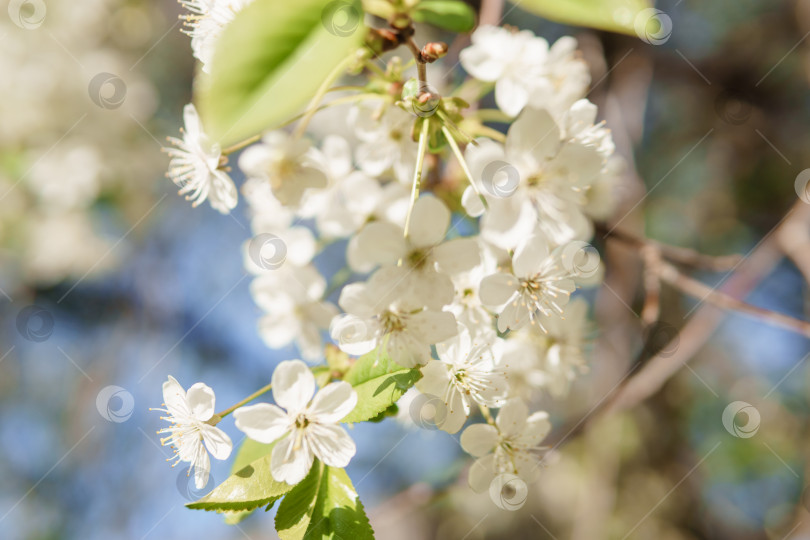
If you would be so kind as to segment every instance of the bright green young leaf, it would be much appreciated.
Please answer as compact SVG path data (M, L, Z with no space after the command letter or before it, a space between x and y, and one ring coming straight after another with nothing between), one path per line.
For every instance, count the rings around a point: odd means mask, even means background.
M253 462L261 458L270 454L275 443L268 444L260 443L251 439L246 438L239 448L231 468L231 475L236 473ZM237 524L253 513L253 510L242 510L240 511L230 511L224 512L225 516L225 523L232 525Z
M218 39L210 76L197 81L197 104L209 137L226 146L282 124L299 113L337 66L350 58L360 46L365 34L359 0L338 3L328 0L256 0L236 15Z
M544 18L571 25L589 27L621 33L630 34L635 34L635 28L636 18L643 10L651 8L651 0L509 0L521 8L534 13Z
M249 448L241 450L236 461L246 461L251 457L265 453L260 457L239 469L209 494L199 500L186 505L190 508L221 512L238 512L252 510L272 503L291 490L293 486L273 479L270 470L270 457L268 445L260 445L266 448L261 448L258 443L250 441ZM229 519L235 519L235 514L228 514Z
M350 370L345 375L343 380L350 383L358 394L358 403L354 410L341 421L346 423L361 422L375 418L388 409L422 376L419 370L405 368L391 361L388 355L379 353L375 350L357 360Z
M422 0L411 14L412 19L417 22L425 23L457 33L465 33L470 31L475 27L476 21L475 11L467 4L459 0Z
M346 540L374 540L373 532L358 496L345 470L326 466L316 459L306 478L293 489L282 501L278 509L275 521L277 533L282 540L299 540L304 538Z

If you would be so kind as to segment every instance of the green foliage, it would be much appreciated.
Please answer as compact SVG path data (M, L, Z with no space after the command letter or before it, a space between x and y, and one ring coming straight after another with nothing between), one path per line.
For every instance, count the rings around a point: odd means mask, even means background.
M233 467L234 473L208 495L193 503L187 504L188 508L229 513L226 519L230 522L238 522L246 516L238 517L238 513L255 509L262 506L271 504L291 490L293 486L273 479L270 470L270 465L272 445L263 444L247 439L239 451Z
M297 0L289 2L276 0L256 0L237 14L218 39L210 77L203 76L196 83L197 91L196 100L209 136L223 145L228 145L278 126L296 115L316 93L337 66L345 62L359 48L365 34L359 0L336 13L329 0Z
M345 470L329 467L316 460L306 478L293 489L282 501L277 512L275 523L278 534L282 540L297 540L307 538L358 540L373 539L373 532L358 496Z
M621 33L630 34L635 34L634 24L637 15L643 10L651 7L651 2L647 0L509 0L521 8L551 20L571 25L589 27Z
M393 362L387 354L383 354L375 350L357 360L350 370L346 373L344 380L353 386L358 395L358 403L354 410L345 417L342 422L350 423L366 421L377 418L391 407L421 376L420 370L404 368Z
M459 33L466 33L471 31L475 27L476 21L476 15L474 10L467 4L458 0L422 0L411 14L412 19L417 22L426 23L440 28Z
M270 455L275 443L268 444L260 443L247 437L241 445L231 468L231 474L234 474L262 457ZM224 512L225 516L225 523L232 525L237 524L254 512L252 510L230 511Z

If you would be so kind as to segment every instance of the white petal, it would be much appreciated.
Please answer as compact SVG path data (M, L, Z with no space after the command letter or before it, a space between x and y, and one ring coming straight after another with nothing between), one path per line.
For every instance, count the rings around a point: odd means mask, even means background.
M478 217L484 214L486 210L480 198L472 186L467 186L462 196L462 206L470 217Z
M440 243L444 238L450 223L451 214L447 207L440 200L435 197L427 195L418 199L414 205L410 223L409 240L412 245L419 248L431 247Z
M475 461L469 470L468 477L468 482L472 490L478 493L482 493L488 491L492 482L496 476L495 457L491 454L483 457Z
M352 355L361 355L370 352L377 346L378 338L377 331L378 327L374 319L357 317L353 315L345 314L334 318L330 326L330 333L332 340L336 342L341 350Z
M232 441L224 431L216 427L205 424L202 427L203 440L208 451L215 458L219 460L224 460L228 458L232 450Z
M214 392L210 387L203 383L199 382L190 387L186 396L187 401L193 415L198 420L204 422L210 419L215 412L215 397Z
M430 359L431 352L429 344L423 342L421 336L411 334L407 332L394 332L389 334L386 344L386 351L394 362L404 367L411 368L428 363Z
M470 414L470 405L461 392L455 389L451 393L447 405L448 409L447 414L443 422L439 426L440 429L448 433L453 434L459 431L463 426Z
M170 415L175 417L182 416L190 416L191 412L186 399L186 392L174 377L169 375L167 381L163 383L163 397L164 403Z
M538 411L529 416L526 422L523 430L516 439L516 442L527 447L536 447L547 436L551 429L551 425L548 418L548 413L544 411Z
M399 259L406 255L407 249L402 230L395 225L385 222L372 222L367 225L350 241L347 251L347 259L351 268L360 272L368 272L376 266L383 264L396 264Z
M515 159L522 159L529 158L536 165L542 164L549 157L554 155L560 144L560 134L559 129L549 112L544 109L526 108L509 129L506 142L506 150L508 158Z
M497 445L499 440L499 436L496 428L488 424L473 424L465 429L461 436L460 441L462 448L468 453L475 457L481 457L493 451Z
M505 76L498 79L495 86L495 99L498 106L502 111L510 116L517 116L528 102L529 96L528 89L525 84L514 77L510 76Z
M336 423L341 420L355 408L358 399L357 394L349 383L341 381L328 384L317 393L306 413L307 417L320 424Z
M199 444L200 452L197 458L193 461L192 465L194 468L195 488L202 489L207 485L210 472L210 460L207 453L203 447Z
M450 274L455 274L470 270L479 264L481 260L479 247L477 241L472 238L458 238L443 243L435 247L432 252L432 256L438 265L440 271Z
M280 408L274 405L266 403L261 403L254 405L241 407L233 412L236 427L252 439L262 443L269 444L280 438L289 430L291 421L287 414Z
M332 425L311 424L307 429L307 437L309 441L313 452L324 464L334 467L344 467L348 465L351 459L356 454L356 447L354 442L343 427Z
M433 344L441 342L454 336L458 332L457 323L453 314L445 311L437 311L425 310L416 314L412 315L408 321L407 331L416 335L418 339L424 343Z
M513 259L513 267L515 275L523 278L532 277L538 273L542 264L549 255L549 248L547 243L543 237L536 235L521 242L515 251Z
M497 323L498 330L503 333L509 330L517 330L526 325L529 321L530 311L519 299L515 300L506 304L499 315Z
M305 437L304 438L300 447L296 450L294 447L296 441L293 436L288 436L277 443L273 449L271 460L271 474L275 480L287 483L293 485L297 484L306 477L314 461L314 455Z
M521 433L524 429L528 416L528 406L521 400L516 398L508 401L504 405L500 410L496 419L496 423L502 435L509 437L515 436Z
M514 275L503 273L498 273L485 277L481 282L479 292L479 296L482 303L489 306L500 306L509 301L518 289L518 282Z
M305 363L299 360L282 361L275 369L272 378L272 390L275 402L290 413L295 413L303 411L312 398L315 391L315 380L312 373Z

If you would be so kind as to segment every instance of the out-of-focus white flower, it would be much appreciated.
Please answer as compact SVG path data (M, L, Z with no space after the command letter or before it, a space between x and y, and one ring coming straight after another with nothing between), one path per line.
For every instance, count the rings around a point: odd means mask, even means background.
M511 116L516 116L529 102L542 102L543 106L566 107L582 96L589 82L587 66L575 57L576 41L571 38L563 38L550 49L547 41L529 31L513 32L505 28L485 25L478 28L472 35L472 45L460 52L460 60L463 67L474 77L482 81L495 82L495 100L500 109Z
M184 30L192 39L191 44L194 57L202 63L202 68L206 73L210 73L210 66L213 59L214 49L217 40L226 26L233 21L236 14L253 1L251 0L179 0L181 4L190 12L182 17L186 26Z
M536 235L521 242L515 251L512 261L513 273L501 272L485 277L480 286L481 301L484 305L499 307L498 326L499 331L517 330L529 322L543 324L536 313L561 315L571 293L577 288L569 272L563 269L558 258L550 253L547 241L542 236Z
M47 153L36 161L26 179L30 188L40 199L47 209L63 209L84 208L91 204L97 196L101 187L100 179L102 166L101 157L95 148L87 145L74 145L63 149L57 148L51 153Z
M366 104L357 106L352 110L351 118L357 137L361 141L355 152L355 159L360 168L368 175L378 177L392 168L395 178L407 186L412 182L417 156L417 143L412 140L412 132L415 116L391 105L377 103L373 105Z
M448 309L454 313L458 322L469 330L474 337L489 341L493 341L495 332L493 322L493 317L481 302L479 291L481 281L484 277L493 273L497 270L497 260L485 244L478 241L481 255L481 262L470 270L452 276L455 289L455 297Z
M295 485L305 478L316 457L326 465L341 468L346 467L356 452L356 446L344 428L337 424L357 405L357 394L349 383L341 381L328 384L315 394L315 379L308 367L299 360L282 361L276 368L272 377L272 394L277 405L265 403L242 407L234 411L235 425L249 437L259 442L268 444L278 440L272 451L270 469L274 479Z
M260 143L249 147L240 155L239 166L247 176L269 182L275 196L283 205L297 206L307 188L324 188L327 184L327 177L321 166L321 157L316 149L312 149L308 141L293 137L282 131L274 131L265 135Z
M187 104L184 109L184 121L185 127L182 140L172 137L168 140L178 148L167 148L166 152L172 157L167 175L180 189L179 193L186 196L186 200L192 200L194 208L207 199L213 208L224 214L228 213L237 205L237 190L231 178L219 168L220 164L221 152L219 144L210 142L203 130L199 116L193 104Z
M559 245L575 239L585 239L592 234L592 225L583 212L588 188L596 179L605 161L597 146L590 142L584 143L574 139L561 139L561 129L547 110L527 108L509 129L505 146L486 140L466 148L465 156L474 178L481 181L490 206L482 221L482 238L504 249L514 249L516 239L525 238L537 227L555 244ZM502 163L513 172L504 193L491 194L492 190L486 188L493 183L493 164ZM467 203L475 200L466 196Z
M533 482L539 475L541 457L537 454L541 449L538 445L546 436L551 428L547 412L536 412L530 415L525 403L517 399L511 399L500 410L495 421L495 426L488 424L475 424L470 426L462 433L460 441L463 449L477 459L470 468L468 480L472 489L477 492L487 491L495 477L501 474L515 474L527 483Z
M299 213L302 217L315 219L318 231L326 238L346 237L356 232L373 215L381 200L383 192L378 180L368 177L365 173L355 170L352 164L352 155L351 148L347 140L339 136L330 135L325 137L321 145L322 166L329 180L328 188L321 190L309 190L306 194Z
M332 320L330 332L333 339L343 351L353 355L362 355L383 345L394 362L407 368L425 364L431 360L430 346L452 337L457 331L457 323L452 313L427 309L407 304L408 300L396 286L390 275L396 267L385 267L377 271L364 283L353 283L345 286L341 292L339 303L346 313Z
M165 433L169 435L161 439L161 445L170 445L174 448L176 461L172 466L180 462L190 462L189 474L193 468L196 488L201 489L207 484L210 471L209 451L215 459L223 460L228 458L232 449L232 442L224 431L207 423L215 414L215 396L213 390L203 383L196 383L187 391L170 375L163 385L163 396L165 409L153 409L169 414L163 418L173 424L169 427L158 430L159 434Z
M331 321L338 313L338 308L331 303L323 301L322 298L327 286L326 281L312 265L297 268L291 265L282 269L269 272L256 278L251 284L250 290L255 302L266 313L259 322L259 334L269 347L277 349L295 342L303 358L309 361L314 361L323 357L323 343L320 331L328 329Z
M350 241L347 256L350 266L357 271L369 271L377 265L394 265L401 261L401 266L391 267L385 275L391 280L390 288L397 286L415 307L427 306L432 309L438 309L452 302L454 294L453 283L449 275L472 269L480 260L479 249L476 241L470 238L460 238L443 242L450 224L451 214L445 205L434 196L422 196L414 205L408 238L404 237L403 229L389 222L373 222L368 224Z
M490 343L475 340L466 329L461 329L455 337L436 345L440 361L433 360L421 369L423 376L416 385L420 392L437 397L443 401L446 407L446 414L436 426L449 433L455 433L459 430L470 415L471 407L475 404L491 407L500 407L509 390L505 374L496 364Z

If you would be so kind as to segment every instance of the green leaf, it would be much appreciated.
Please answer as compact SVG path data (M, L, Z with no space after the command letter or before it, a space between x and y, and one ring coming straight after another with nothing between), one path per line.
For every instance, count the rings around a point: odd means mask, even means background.
M365 34L359 0L337 3L332 0L256 0L236 15L218 39L209 77L203 76L196 85L199 94L195 96L208 136L226 146L277 126L296 115L305 106L336 67L349 59L360 46Z
M510 0L513 4L547 19L571 25L589 27L621 33L630 34L636 34L635 21L637 16L641 11L651 8L651 2L647 0Z
M262 457L249 462L249 464L240 468L209 494L195 502L187 504L187 508L221 512L231 512L226 519L235 520L237 516L231 513L252 510L274 502L292 489L294 486L274 480L270 471L271 449L273 445L262 445L246 439L247 449L244 444L235 461L234 470L237 462L243 464L251 458L264 453Z
M471 31L475 27L476 21L476 15L474 10L470 6L463 2L458 0L422 0L411 14L412 19L417 22L425 23L457 33L466 33Z
M375 418L388 409L422 376L419 370L405 368L393 362L387 354L382 354L375 350L357 360L350 370L345 375L343 380L350 383L358 394L358 403L354 410L345 417L341 422L349 423L366 421Z
M279 506L275 521L276 530L282 540L299 540L305 537L315 539L374 540L373 532L358 496L345 470L329 467L316 460L306 478L293 489L283 500Z
M234 474L262 457L270 455L275 443L268 444L260 443L249 438L245 438L244 442L241 445L231 468L231 474ZM230 511L224 512L226 524L233 525L238 524L255 511L251 509L252 510Z

